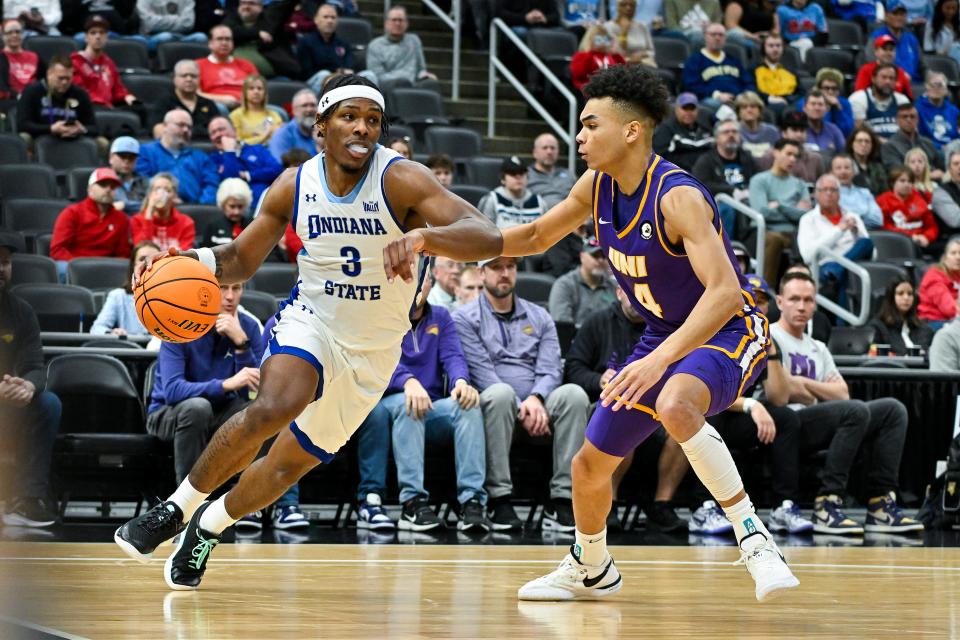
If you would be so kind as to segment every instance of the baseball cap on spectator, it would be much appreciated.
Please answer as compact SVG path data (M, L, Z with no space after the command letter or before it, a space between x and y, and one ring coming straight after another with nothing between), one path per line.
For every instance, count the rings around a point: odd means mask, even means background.
M601 257L603 254L603 248L597 238L591 234L583 238L583 242L581 250L583 252L588 253L593 255L599 253Z
M874 39L874 48L879 48L883 47L887 45L896 45L896 41L893 37L888 34L883 34Z
M101 28L108 32L110 31L110 24L108 20L101 15L95 14L87 18L84 24L84 33L96 27Z
M22 252L24 249L24 241L22 235L18 232L0 231L0 247L6 247L12 252Z
M901 10L903 11L907 11L907 8L903 0L890 0L887 4L887 12L893 12Z
M782 115L781 124L781 129L784 130L792 128L807 130L808 125L808 120L806 114L800 111L787 111Z
M128 136L121 136L114 140L110 148L110 153L125 153L139 155L140 149L140 144L135 138Z
M501 175L515 175L525 173L527 169L525 163L516 156L511 156L511 157L504 159L501 165L500 170Z
M755 292L765 294L768 299L773 299L775 295L772 289L762 276L755 274L747 274L745 277L750 285L752 286Z
M118 186L122 185L122 182L114 170L108 167L102 167L94 170L90 175L87 186L102 182L113 182Z
M676 104L681 107L691 106L698 106L699 102L697 97L694 93L690 92L683 92L677 97Z
M478 267L482 267L504 256L498 256L491 258L485 259L478 261ZM520 257L512 257L511 259L515 260L518 266L523 259Z

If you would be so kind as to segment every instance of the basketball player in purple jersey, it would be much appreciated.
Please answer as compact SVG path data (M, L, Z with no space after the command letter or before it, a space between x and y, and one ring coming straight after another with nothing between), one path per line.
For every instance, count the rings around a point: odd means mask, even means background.
M727 409L758 376L765 365L768 321L757 309L749 286L739 270L711 193L696 179L652 151L652 134L668 108L668 95L657 75L639 66L618 65L596 73L584 90L588 100L581 116L582 128L576 139L588 167L567 198L535 222L504 230L504 256L521 256L543 252L581 224L587 212L592 212L595 230L617 280L647 324L646 332L630 357L602 391L601 402L587 427L585 443L572 462L576 542L556 570L521 587L518 596L526 600L592 599L617 592L623 581L606 548L605 520L611 506L611 476L621 460L661 424L681 445L694 470L732 521L745 566L755 581L758 601L799 584L749 500L728 448L705 418Z

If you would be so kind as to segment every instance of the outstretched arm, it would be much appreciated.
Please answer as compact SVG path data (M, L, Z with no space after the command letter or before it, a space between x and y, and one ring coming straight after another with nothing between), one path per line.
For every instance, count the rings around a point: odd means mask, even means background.
M579 179L567 197L533 222L509 228L503 231L503 256L525 256L544 252L581 225L591 210L593 199L592 193L595 171L588 170Z

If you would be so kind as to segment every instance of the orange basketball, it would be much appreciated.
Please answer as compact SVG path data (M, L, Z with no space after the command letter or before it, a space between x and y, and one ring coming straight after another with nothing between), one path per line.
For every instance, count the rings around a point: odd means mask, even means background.
M144 273L139 286L134 290L135 306L140 320L149 333L171 343L184 343L198 339L214 326L220 311L220 296L219 283L206 267L197 260L183 256L165 257L153 263L151 269Z

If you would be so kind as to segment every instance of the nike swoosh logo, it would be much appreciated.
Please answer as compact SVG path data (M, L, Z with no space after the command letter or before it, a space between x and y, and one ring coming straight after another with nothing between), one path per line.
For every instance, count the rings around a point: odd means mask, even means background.
M715 436L711 434L708 434L708 437L710 437L716 440L722 444L725 442L719 437Z
M588 588L592 588L601 582L608 572L610 567L612 566L612 559L606 566L601 574L600 574L594 578L584 578L583 582L584 586Z
M601 218L601 219L597 220L599 221L599 224L609 224L613 223L609 220L605 220Z
M588 543L592 543L591 544L599 541L603 538L602 537L598 537L598 538L592 540L588 540Z

